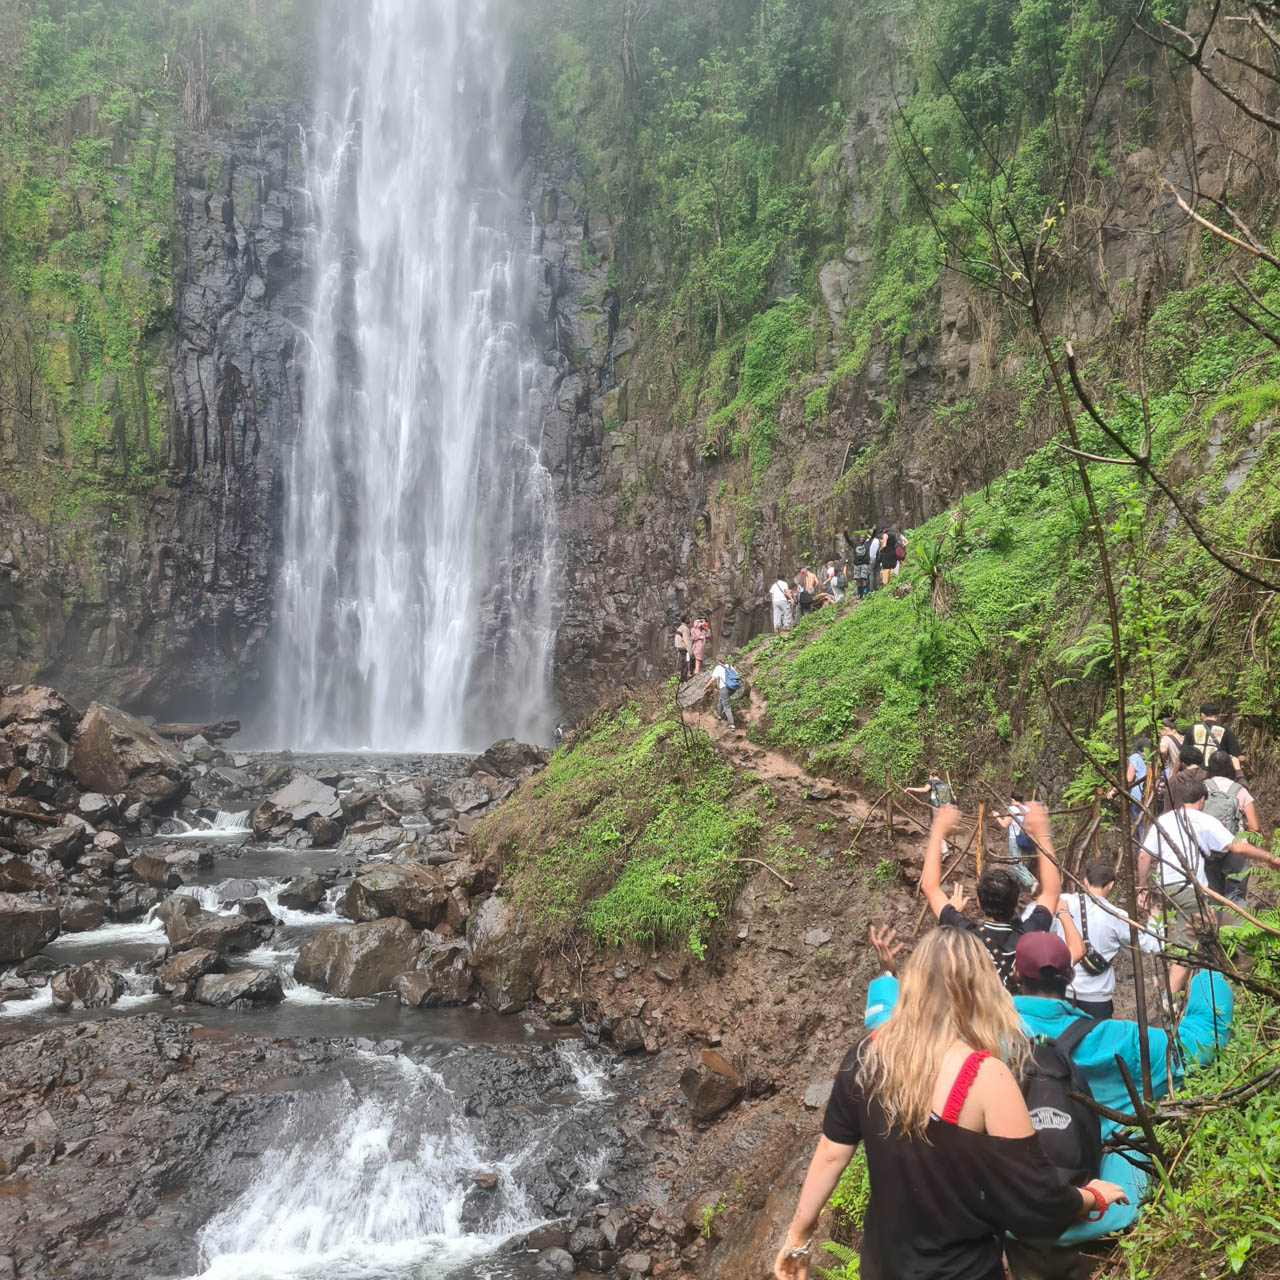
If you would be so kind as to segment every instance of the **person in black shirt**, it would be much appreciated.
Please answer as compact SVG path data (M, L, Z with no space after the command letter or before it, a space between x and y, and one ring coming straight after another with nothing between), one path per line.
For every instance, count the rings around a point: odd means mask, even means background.
M897 538L895 534L887 530L881 533L882 540L877 552L876 567L879 577L880 586L887 586L898 562L896 551Z
M1242 771L1245 759L1242 746L1231 728L1220 723L1221 706L1214 702L1205 702L1200 705L1201 720L1186 728L1183 741L1200 749L1203 756L1202 763L1207 764L1214 750L1225 750L1232 758L1237 773Z
M1019 917L1020 884L1014 872L1006 866L994 866L984 871L977 884L977 899L984 918L977 924L963 913L967 900L959 886L949 898L941 884L944 840L953 833L961 815L954 804L935 809L920 885L922 891L940 924L975 933L987 949L1006 988L1015 994L1018 988L1014 965L1014 954L1019 937L1025 932L1050 931L1059 906L1061 875L1054 861L1049 821L1046 806L1031 801L1020 821L1024 831L1035 842L1038 852L1039 893L1031 911L1024 917ZM1073 946L1073 962L1083 956L1083 945Z
M848 1052L838 1074L796 1211L774 1265L776 1280L806 1280L815 1228L823 1207L860 1142L865 1143L870 1189L860 1253L861 1280L1003 1280L1002 1241L1008 1231L1027 1238L1054 1238L1070 1225L1126 1198L1121 1187L1095 1180L1082 1189L1072 1186L1042 1151L1015 1076L1029 1057L1029 1045L1014 1008L975 936L947 927L929 932L903 970L898 1002L886 1023Z

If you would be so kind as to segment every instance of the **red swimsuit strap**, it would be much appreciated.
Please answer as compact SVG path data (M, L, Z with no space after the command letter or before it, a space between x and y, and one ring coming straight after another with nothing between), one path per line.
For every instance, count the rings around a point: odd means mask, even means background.
M941 1119L945 1122L954 1125L958 1124L959 1116L970 1089L984 1060L991 1056L988 1051L975 1051L968 1056L959 1071L949 1094Z

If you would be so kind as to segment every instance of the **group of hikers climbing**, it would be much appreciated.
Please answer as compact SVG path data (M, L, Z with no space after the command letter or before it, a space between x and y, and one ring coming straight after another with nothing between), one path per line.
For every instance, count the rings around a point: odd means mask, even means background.
M1241 830L1258 830L1256 804L1236 777L1244 754L1213 703L1205 703L1199 721L1180 733L1169 717L1160 736L1160 798L1132 759L1129 783L1143 823L1137 869L1140 909L1135 921L1111 901L1118 873L1107 857L1086 860L1073 892L1065 892L1046 807L1016 792L1000 821L1009 833L1008 862L987 866L976 882L978 918L968 916L963 888L944 889L943 858L962 817L949 784L934 773L924 787L934 812L919 886L936 921L898 973L902 948L893 929L872 927L869 936L883 972L869 986L864 1019L867 1030L840 1067L793 1220L773 1267L777 1280L805 1280L819 1216L859 1143L866 1149L870 1191L861 1246L862 1280L1002 1280L1006 1273L1016 1280L1084 1280L1097 1264L1080 1246L1128 1227L1136 1218L1154 1166L1116 1139L1123 1126L1108 1117L1133 1114L1135 1082L1149 1074L1148 1102L1168 1094L1190 1067L1211 1060L1230 1033L1233 990L1217 971L1192 969L1202 935L1213 931L1215 911L1237 901L1211 884L1231 879L1229 858L1280 868L1280 860L1242 838ZM1162 1001L1169 1030L1114 1017L1115 961L1135 931L1140 954L1171 950Z
M886 527L853 533L847 536L848 555L828 560L819 573L807 567L800 567L793 583L780 573L770 586L768 594L774 632L790 629L798 619L829 603L841 603L850 592L861 600L878 587L887 586L906 556L908 544L906 536Z

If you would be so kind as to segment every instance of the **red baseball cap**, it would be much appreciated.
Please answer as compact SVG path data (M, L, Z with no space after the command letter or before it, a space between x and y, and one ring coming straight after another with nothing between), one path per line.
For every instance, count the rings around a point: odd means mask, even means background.
M1016 945L1015 958L1015 970L1019 976L1038 981L1045 981L1056 977L1070 982L1073 975L1073 966L1069 950L1064 940L1052 932L1037 931L1023 934Z

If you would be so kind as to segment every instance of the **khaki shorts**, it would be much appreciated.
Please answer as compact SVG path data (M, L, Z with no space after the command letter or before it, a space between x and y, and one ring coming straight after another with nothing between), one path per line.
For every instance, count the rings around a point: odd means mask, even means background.
M1160 888L1158 892L1165 908L1167 921L1165 933L1165 943L1193 950L1199 946L1195 929L1198 922L1203 927L1199 901L1194 885L1184 883L1181 887L1171 890Z
M887 586L893 571L890 569L880 569L880 581L882 586Z

